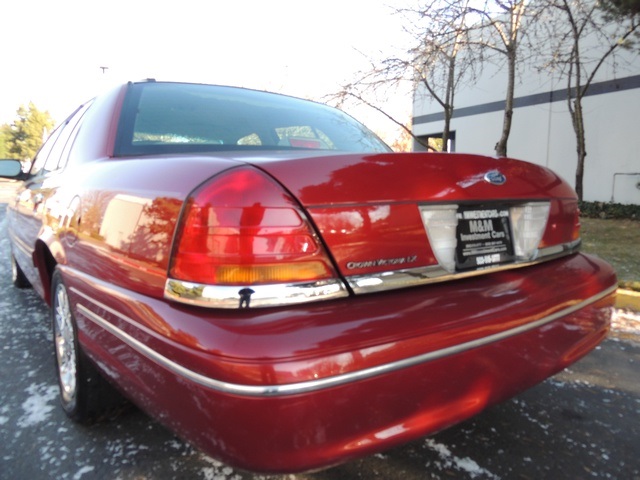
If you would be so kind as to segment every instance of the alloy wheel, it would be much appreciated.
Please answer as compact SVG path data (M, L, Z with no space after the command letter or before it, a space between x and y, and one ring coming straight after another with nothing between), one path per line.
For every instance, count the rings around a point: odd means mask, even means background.
M77 356L74 327L68 296L66 289L63 284L58 284L55 292L54 305L54 336L58 373L63 401L68 404L74 401L77 393Z

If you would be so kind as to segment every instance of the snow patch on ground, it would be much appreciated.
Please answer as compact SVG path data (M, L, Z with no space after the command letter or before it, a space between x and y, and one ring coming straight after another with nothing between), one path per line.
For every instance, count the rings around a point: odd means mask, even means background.
M478 477L487 478L498 480L500 478L487 470L481 467L473 460L467 457L461 458L454 455L448 447L440 443L436 443L433 439L426 439L425 446L439 455L441 462L436 462L438 467L446 469L454 468L454 469L465 472L473 479Z
M22 404L24 413L17 422L18 426L22 428L30 427L39 423L46 421L49 417L54 408L56 408L55 401L58 395L58 387L45 384L31 384L26 390L28 397Z
M538 426L546 435L549 430L551 425L542 422L540 418L546 417L547 412L543 410L536 411L534 415L528 414L528 407L525 401L518 398L511 400L521 408L521 414L531 423Z
M234 475L234 470L220 462L207 456L203 455L202 458L212 466L203 467L201 470L202 476L205 480L242 480L242 477L238 475Z
M629 310L614 309L611 326L613 332L640 335L640 313Z
M86 474L92 473L95 468L91 466L84 466L73 476L73 480L79 480Z

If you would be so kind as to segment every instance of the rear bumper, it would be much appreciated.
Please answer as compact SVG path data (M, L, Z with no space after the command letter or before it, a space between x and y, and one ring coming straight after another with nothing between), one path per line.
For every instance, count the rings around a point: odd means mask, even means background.
M64 276L71 290L83 346L99 365L136 403L190 441L217 458L246 469L269 472L290 472L319 468L384 449L439 430L463 420L542 381L586 354L606 336L615 295L615 276L607 264L584 255L577 255L523 270L516 270L439 285L273 311L221 313L182 307L120 291L67 269Z

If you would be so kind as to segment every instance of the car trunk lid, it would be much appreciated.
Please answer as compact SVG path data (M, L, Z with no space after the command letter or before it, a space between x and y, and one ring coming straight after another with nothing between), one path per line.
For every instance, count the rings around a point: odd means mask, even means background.
M486 268L513 264L516 260L512 227L514 207L520 207L529 224L536 215L546 222L533 248L575 241L577 202L574 192L561 178L548 169L517 160L469 155L424 153L359 155L355 154L338 154L313 158L307 153L298 160L290 158L250 162L270 174L295 196L308 213L341 273L356 291L366 291L411 285L432 277L440 281L450 274L466 274ZM457 247L459 256L468 254L471 261L466 267L462 260L446 266L441 251L449 249L448 257ZM450 223L443 239L437 240L443 221ZM524 214L525 210L544 204L544 209ZM492 250L506 250L497 256ZM390 277L396 277L392 283L386 282ZM506 223L501 217L510 216ZM491 235L507 237L495 239Z

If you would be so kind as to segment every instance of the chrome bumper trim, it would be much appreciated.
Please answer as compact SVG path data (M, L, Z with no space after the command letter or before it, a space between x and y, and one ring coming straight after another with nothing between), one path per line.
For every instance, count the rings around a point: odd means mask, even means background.
M464 272L451 273L439 265L392 271L363 275L350 276L346 278L348 285L355 294L362 294L386 291L435 283L476 276L501 271L525 267L549 261L560 257L578 252L582 241L578 239L570 243L540 249L533 260L522 261Z
M101 327L144 356L158 365L185 379L209 389L228 394L255 397L275 397L309 393L350 383L393 372L402 369L415 366L449 356L458 354L512 337L543 326L571 314L600 300L615 292L618 286L613 286L583 301L527 324L471 341L397 361L348 373L320 379L290 384L274 385L245 385L226 382L211 378L190 370L159 353L114 325L82 304L77 303L77 311L86 318ZM145 331L146 329L133 320L73 288L73 292L96 306L117 316L133 326Z
M168 278L165 284L164 294L165 298L187 304L204 307L231 309L282 306L347 297L349 294L344 284L338 280L319 281L311 283L239 286L219 286L187 282Z
M168 278L165 284L164 297L170 300L201 307L229 309L271 307L292 305L324 300L343 298L349 295L348 290L340 280L323 281L311 283L246 286L217 286L189 282ZM518 262L465 272L450 273L439 265L345 277L350 289L356 294L372 293L447 281L529 266L544 262L577 252L581 243L580 239L566 244L540 249L534 260Z

